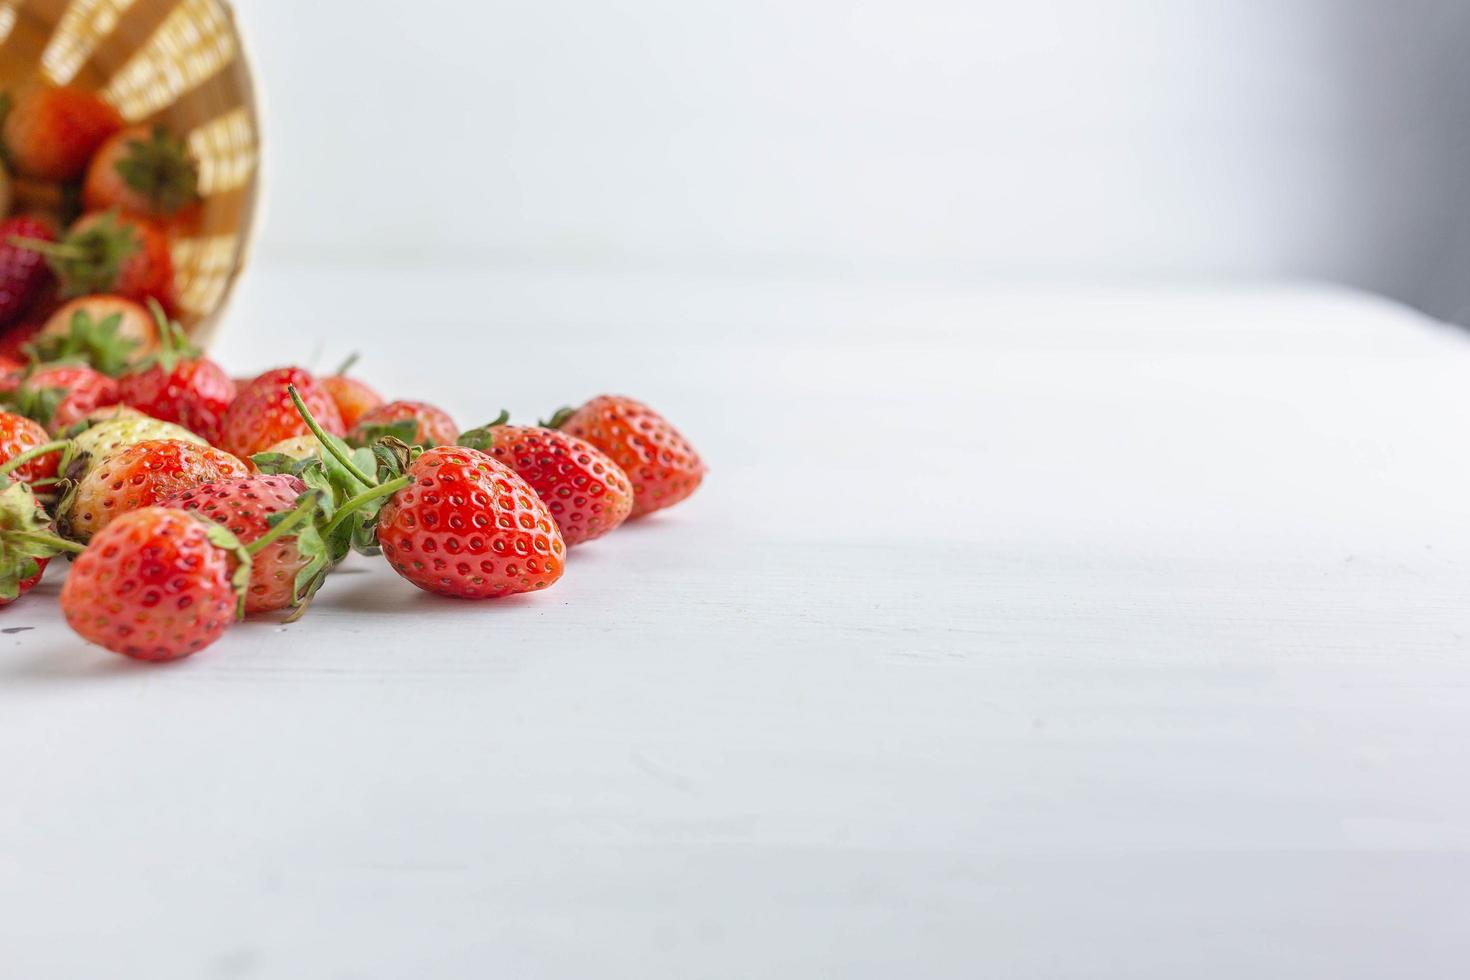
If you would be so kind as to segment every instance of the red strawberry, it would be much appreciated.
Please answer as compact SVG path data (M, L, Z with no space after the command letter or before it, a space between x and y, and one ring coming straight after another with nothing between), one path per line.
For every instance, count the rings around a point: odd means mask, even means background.
M99 408L116 404L119 400L117 381L89 367L80 365L58 364L41 367L20 382L17 387L5 396L12 410L37 420L54 433L60 432Z
M124 125L117 110L94 93L72 86L54 87L30 86L15 94L0 130L9 161L22 174L50 181L67 182L80 177L100 145Z
M52 277L44 256L26 246L26 242L53 243L56 236L48 223L32 217L17 217L0 222L0 324L10 324L26 313Z
M47 445L51 440L45 429L37 422L24 416L0 411L0 473L9 478L27 484L54 477L61 457L59 450L37 456L13 466L10 462L23 454Z
M157 419L178 423L212 443L219 442L221 420L236 395L234 382L224 370L189 344L180 325L169 321L160 307L155 304L153 310L159 336L163 338L161 350L139 370L122 376L119 380L120 400Z
M220 446L242 458L247 458L282 440L307 433L309 429L292 402L289 390L294 384L309 409L321 426L333 435L340 436L345 432L336 404L309 372L299 368L280 368L262 374L241 390L224 414L221 425Z
M0 354L0 391L7 391L12 390L19 384L20 376L26 369L26 363L16 358Z
M141 442L126 447L96 462L57 506L58 526L63 536L84 541L96 534L122 514L153 505L189 488L221 480L249 476L249 468L237 458L221 450L176 439L160 439Z
M631 516L636 517L674 505L691 495L702 481L706 468L696 451L675 428L656 412L641 403L626 397L605 395L594 398L578 409L561 409L548 425L587 441L610 457L632 480L635 500Z
M307 488L302 479L287 475L259 475L250 477L201 485L174 495L162 505L196 512L214 522L228 528L242 544L252 544L271 532L270 516L288 513L297 508ZM245 607L247 613L267 612L286 608L295 602L297 577L313 560L302 553L295 536L282 535L254 553Z
M154 224L139 218L110 212L91 212L81 218L55 243L18 238L12 239L43 255L59 282L63 299L105 292L141 302L151 297L170 310L175 301L175 284L170 247L166 234Z
M481 449L517 472L547 504L568 547L596 538L618 526L627 518L634 504L633 488L623 470L589 442L550 428L496 424L462 434L458 444Z
M85 639L136 660L163 661L184 657L214 642L237 619L250 559L226 529L179 510L147 507L122 515L99 534L74 563L61 591L61 606L70 626Z
M384 399L373 389L359 380L340 373L320 379L321 384L330 395L337 406L344 425L349 429L355 426L362 416L384 404Z
M459 433L458 426L448 414L430 404L414 401L394 401L378 407L361 416L349 437L349 441L362 445L366 445L385 435L391 435L410 445L430 446L455 444Z
M378 513L377 536L385 558L400 575L426 591L459 598L491 598L546 588L562 576L566 546L545 503L513 470L477 450L459 447L432 448L410 463L405 474L412 482L389 497Z
M158 125L151 128L139 126L115 134L100 148L88 167L82 194L83 203L88 210L103 211L111 208L148 218L163 219L172 217L199 202L197 165L183 140L171 137L165 127Z
M116 375L129 365L139 363L158 348L159 332L152 314L139 303L119 296L102 294L82 297L66 303L50 316L33 342L34 353L42 361L80 357L104 373Z

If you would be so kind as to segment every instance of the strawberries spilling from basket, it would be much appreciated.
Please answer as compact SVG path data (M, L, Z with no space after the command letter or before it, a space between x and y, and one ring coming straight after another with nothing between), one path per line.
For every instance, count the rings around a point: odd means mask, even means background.
M463 433L449 413L423 400L386 400L348 369L320 378L295 365L238 380L192 345L177 322L172 243L195 224L199 210L198 169L185 140L161 127L130 127L101 97L79 88L30 86L0 97L0 606L30 592L60 555L74 561L60 594L64 616L78 635L116 652L148 662L178 659L210 645L242 616L279 613L298 618L332 571L352 552L380 556L405 580L429 592L463 599L490 599L549 588L564 575L569 548L608 534L625 521L680 502L699 486L705 466L688 442L654 410L624 397L601 396L542 425L510 425L507 416Z

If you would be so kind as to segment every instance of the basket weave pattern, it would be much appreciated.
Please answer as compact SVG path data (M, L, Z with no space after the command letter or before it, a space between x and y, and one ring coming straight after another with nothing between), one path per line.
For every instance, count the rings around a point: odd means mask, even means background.
M131 123L161 123L185 139L199 166L199 189L204 199L197 231L175 241L173 253L181 319L199 341L208 341L229 290L242 268L255 206L258 157L257 117L252 84L229 6L221 0L0 0L0 80L7 88L38 79L53 84L75 84L98 90Z

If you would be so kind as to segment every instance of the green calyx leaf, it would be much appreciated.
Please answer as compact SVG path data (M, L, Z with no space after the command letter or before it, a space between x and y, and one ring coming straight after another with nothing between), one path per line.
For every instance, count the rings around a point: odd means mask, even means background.
M543 420L538 423L543 427L554 429L560 429L571 416L575 414L576 409L569 406L564 406L556 411L549 420Z
M38 560L77 550L74 546L51 533L49 519L29 487L22 483L11 483L0 491L0 598L11 600L18 598L20 582L35 575L39 569Z
M84 229L71 232L55 243L16 238L11 239L11 243L41 253L59 280L63 299L110 292L117 284L123 262L143 246L133 227L121 223L115 210L106 214L95 223Z
M40 336L22 348L36 365L62 361L82 362L105 374L115 377L125 372L130 363L132 352L140 345L137 340L121 336L119 332L122 321L122 313L114 313L97 322L86 309L78 309L73 314L66 333Z
M157 365L165 375L171 374L179 362L200 357L202 352L191 343L181 325L169 319L161 304L154 297L147 297L148 308L154 319L159 337L159 350L139 364L136 370L143 371Z
M490 451L493 447L494 442L493 429L509 422L509 413L503 409L496 418L478 427L462 432L459 437L456 444L463 447L475 449L486 452Z
M494 438L491 428L487 426L468 430L460 434L457 444L462 447L488 452L493 448Z
M154 126L149 138L128 141L126 154L115 163L115 169L129 188L145 197L156 214L171 215L201 199L198 190L198 169L183 140L172 137L163 125Z
M397 420L390 422L365 425L361 425L353 433L352 444L358 446L368 446L380 440L391 439L410 445L423 445L427 448L432 448L432 442L422 444L418 442L419 424L414 418Z
M15 414L23 415L49 427L57 409L68 394L67 389L58 387L45 387L24 381L12 391L0 398L0 407Z
M264 474L282 474L297 475L296 471L298 467L310 462L310 459L303 460L280 453L263 453L252 454L251 459L258 471Z
M230 580L232 588L236 595L236 619L243 619L245 604L253 562L252 557L236 536L226 528L190 510L189 515L197 520L205 530L207 539L215 547L232 552L237 560L237 566Z

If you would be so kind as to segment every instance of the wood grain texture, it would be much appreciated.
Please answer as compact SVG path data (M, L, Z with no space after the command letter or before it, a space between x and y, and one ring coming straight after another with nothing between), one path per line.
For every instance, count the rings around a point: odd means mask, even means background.
M473 606L420 594L374 563L354 559L299 625L250 622L193 660L159 670L127 663L72 639L53 610L60 574L1 616L1 639L0 947L14 976L263 977L1305 977L1458 976L1470 941L1470 796L1464 785L1470 724L1470 461L1470 342L1376 298L1306 286L1247 290L959 289L499 273L264 272L246 283L217 353L237 372L361 349L360 372L391 396L436 399L468 426L506 407L524 419L605 389L636 393L666 411L709 458L709 484L686 504L574 551L563 583L541 595ZM432 367L404 332L437 337L448 358Z

